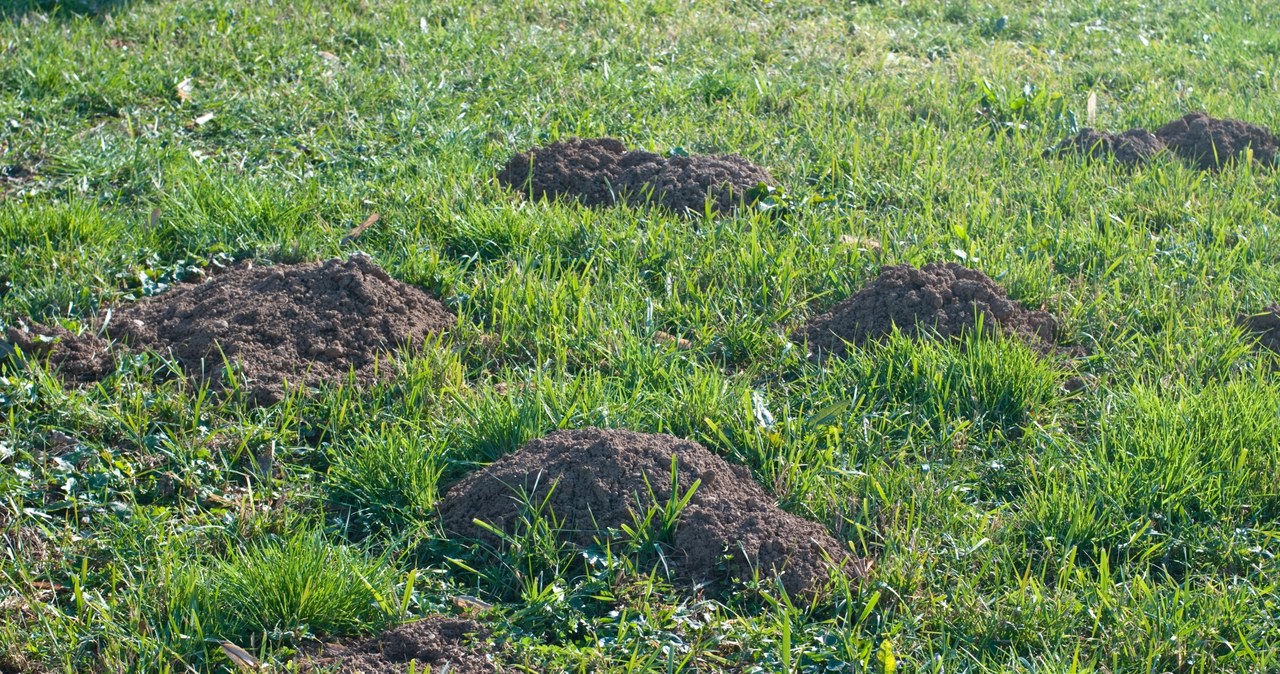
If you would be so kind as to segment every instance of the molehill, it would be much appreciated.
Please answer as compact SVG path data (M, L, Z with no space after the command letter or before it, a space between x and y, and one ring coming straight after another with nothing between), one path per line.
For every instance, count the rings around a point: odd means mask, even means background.
M756 568L764 580L777 574L788 593L811 596L820 592L834 567L854 575L865 573L866 562L855 559L820 525L779 509L744 467L732 465L696 443L667 435L592 428L554 433L530 442L514 453L465 478L448 491L439 509L447 533L499 547L500 539L473 522L478 519L503 531L512 532L522 512L515 496L521 491L538 504L547 498L547 506L561 524L560 537L570 544L590 547L604 531L630 525L652 507L662 507L672 498L671 457L676 457L680 497L685 495L697 479L701 482L681 516L670 539L666 559L677 578L723 588L729 579L751 579Z
M496 674L501 671L486 653L480 641L487 636L487 631L475 621L441 616L432 616L402 625L370 638L328 646L302 670L309 672L334 672L338 674L404 674L412 665L417 672L441 672L446 670L455 674Z
M1218 169L1242 156L1247 148L1251 148L1255 163L1264 166L1274 166L1277 149L1277 137L1264 127L1235 120L1213 118L1204 113L1191 113L1158 129L1155 134L1169 149L1202 170Z
M1280 303L1268 306L1261 314L1243 314L1238 317L1238 323L1246 330L1257 335L1259 344L1264 347L1280 353Z
M751 191L760 185L774 183L769 172L736 155L667 156L640 150L627 150L621 141L610 138L565 140L514 155L498 173L497 178L504 186L537 199L573 199L586 206L609 206L621 203L638 204L652 202L678 213L703 213L708 202L715 213L730 213L749 199Z
M1059 144L1051 153L1064 155L1068 154L1083 155L1095 159L1113 158L1116 162L1127 165L1136 165L1146 163L1165 149L1164 143L1152 133L1145 129L1136 128L1117 134L1101 132L1091 128L1086 128Z
M985 334L1002 333L1020 338L1031 347L1043 353L1051 351L1057 337L1057 321L1046 312L1029 310L1008 298L1006 291L983 273L955 263L934 262L919 269L905 264L884 267L878 276L852 296L838 303L828 312L812 318L795 336L796 342L807 343L811 353L818 357L845 355L847 342L859 346L888 336L896 326L901 333L913 338L934 332L944 338L957 338L975 329L978 315L982 317L982 329Z
M1143 164L1167 149L1200 170L1217 170L1245 155L1246 149L1251 150L1255 164L1266 167L1275 165L1279 139L1264 127L1236 120L1213 118L1202 112L1190 113L1159 128L1154 133L1138 127L1115 135L1086 127L1045 154L1064 155L1075 154L1097 159L1111 157L1119 163L1131 166Z
M369 383L374 377L378 358L397 348L419 346L428 335L446 330L457 320L443 305L423 290L392 279L366 256L356 255L346 261L336 260L307 264L260 266L246 262L198 284L183 285L154 297L118 307L99 321L114 345L91 334L75 336L60 328L39 326L11 332L10 339L28 353L46 356L64 378L81 382L99 380L113 369L113 351L152 351L174 358L189 376L209 381L216 389L226 385L224 362L234 362L255 403L265 406L280 401L287 386L342 383L351 374L358 383Z

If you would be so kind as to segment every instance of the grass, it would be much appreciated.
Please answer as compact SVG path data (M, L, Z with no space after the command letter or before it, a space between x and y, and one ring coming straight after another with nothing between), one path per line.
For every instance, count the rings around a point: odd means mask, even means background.
M79 330L103 307L159 292L197 267L247 257L304 261L365 250L397 278L432 290L461 316L451 337L405 360L392 380L364 392L341 386L257 410L166 376L173 366L154 356L136 357L95 388L66 389L41 366L4 371L0 388L0 654L57 672L234 672L215 641L229 638L283 669L308 636L341 637L449 608L460 594L495 603L486 617L512 666L531 671L1273 672L1280 668L1276 357L1253 349L1234 318L1273 302L1280 283L1280 178L1248 165L1204 175L1168 158L1138 170L1041 157L1042 150L1087 121L1087 99L1097 93L1097 127L1153 126L1195 109L1280 128L1280 26L1269 2L799 2L693 3L671 0L487 3L369 0L0 2L0 321L54 321ZM525 558L500 560L441 537L432 508L457 477L550 430L595 424L680 434L748 466L786 509L816 519L877 564L865 584L841 584L816 605L793 604L764 577L723 602L691 595L619 551L554 548L534 517ZM614 135L651 150L736 151L773 170L787 208L714 220L629 208L597 211L511 199L490 178L512 151L571 135ZM1005 340L936 345L895 339L819 367L788 342L789 331L862 286L882 264L960 259L998 279L1017 300L1058 314L1068 342L1088 355L1042 359ZM342 237L376 211L382 219L354 243ZM1061 392L1071 376L1086 382L1079 394Z

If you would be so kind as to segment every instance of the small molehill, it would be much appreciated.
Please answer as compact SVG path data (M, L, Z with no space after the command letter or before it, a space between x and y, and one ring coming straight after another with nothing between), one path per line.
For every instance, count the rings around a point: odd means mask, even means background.
M910 338L935 333L944 338L957 338L973 330L980 315L984 334L994 334L998 331L1019 338L1042 354L1052 350L1057 337L1056 320L1046 312L1029 310L1008 298L1005 290L982 272L954 263L935 262L918 269L907 264L884 267L879 276L852 296L838 303L828 312L813 318L796 334L797 341L808 343L810 352L819 357L844 355L847 343L861 346L889 335L895 327Z
M52 367L64 380L83 384L98 381L108 375L115 367L115 361L108 342L89 331L79 336L59 326L36 325L28 327L10 329L7 336L8 341L19 348L28 358L47 359Z
M655 505L662 508L672 496L671 461L676 456L680 496L685 495L696 479L701 482L672 533L665 559L677 576L689 581L715 583L733 578L751 579L756 568L764 579L778 573L788 593L812 596L821 590L833 565L853 574L865 573L866 564L855 560L822 526L781 510L743 467L730 464L696 443L667 435L592 428L557 432L529 443L516 452L471 475L450 489L439 508L445 532L497 546L501 541L473 521L480 520L505 531L512 531L522 513L516 495L523 491L535 504L545 502L561 525L560 534L565 541L584 547L592 545L604 530L634 524L634 518Z
M1086 127L1074 136L1064 141L1049 153L1061 155L1079 155L1097 159L1111 158L1118 163L1129 165L1144 164L1165 149L1164 143L1150 131L1136 128L1117 134L1102 132Z
M1261 314L1243 314L1238 317L1238 323L1246 330L1257 335L1259 344L1264 347L1280 353L1280 303L1268 306Z
M1155 134L1170 150L1203 170L1218 169L1244 155L1246 148L1251 148L1254 160L1260 165L1269 166L1275 164L1278 142L1277 137L1264 127L1236 120L1213 118L1202 112L1189 114L1158 129Z
M336 674L405 674L411 666L418 672L442 672L447 670L453 674L496 674L502 670L487 655L481 642L487 635L487 631L473 620L436 616L402 625L376 636L361 640L326 646L321 653L304 666L302 671L330 671Z
M224 362L235 363L256 404L267 405L280 401L287 386L341 383L353 374L357 382L372 382L378 359L394 349L421 345L427 336L447 329L457 320L441 303L422 290L392 279L366 256L359 255L350 259L308 264L259 266L246 262L199 284L183 285L160 295L117 308L104 325L107 334L125 350L149 350L174 358L188 375L224 386ZM10 336L24 351L45 352L63 375L77 381L98 380L112 369L108 344L94 336L77 337L60 328L43 327Z
M1162 126L1153 133L1145 129L1137 128L1114 134L1087 128L1048 151L1045 155L1081 155L1097 159L1112 157L1118 163L1134 166L1146 163L1166 149L1201 170L1216 170L1245 155L1246 150L1250 150L1256 163L1263 166L1275 165L1280 140L1266 128L1241 121L1214 118L1202 112L1195 112Z
M769 172L736 155L666 156L639 150L628 150L621 141L610 138L565 140L514 155L497 175L499 182L509 188L529 195L536 199L572 199L591 207L628 203L632 204L655 203L678 213L703 213L709 201L714 213L729 213L748 200L749 194L760 185L774 183Z

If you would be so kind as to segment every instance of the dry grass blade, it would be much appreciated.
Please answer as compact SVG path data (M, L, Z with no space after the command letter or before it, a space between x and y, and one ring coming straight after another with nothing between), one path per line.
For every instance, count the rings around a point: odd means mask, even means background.
M464 596L453 597L453 603L460 609L467 611L486 611L492 609L493 605L472 596Z
M381 217L379 213L373 213L361 224L349 232L340 242L344 245L356 240L370 228L379 221Z
M237 645L228 641L221 641L220 646L224 654L238 667L243 670L254 671L259 671L262 667L261 663L252 655Z

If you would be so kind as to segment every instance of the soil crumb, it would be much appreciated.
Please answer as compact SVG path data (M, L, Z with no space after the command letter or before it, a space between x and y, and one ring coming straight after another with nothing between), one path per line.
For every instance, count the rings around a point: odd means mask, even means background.
M957 338L973 330L980 314L984 333L993 334L999 331L1019 338L1041 353L1052 351L1057 338L1057 321L1047 312L1028 310L1007 297L1007 292L982 272L954 263L934 262L919 268L904 264L884 267L878 277L852 296L838 303L827 313L814 317L796 335L798 341L807 341L811 353L819 357L845 355L846 342L861 346L889 335L895 326L906 336L916 338L934 331L943 338Z
M557 519L562 540L584 547L592 545L604 530L634 524L651 506L664 507L672 497L671 464L673 455L677 458L679 498L685 496L696 479L701 481L671 535L665 561L678 578L715 587L732 578L750 580L757 568L763 580L778 574L789 594L813 596L822 590L832 565L856 576L866 573L866 561L853 559L823 526L779 509L744 467L729 464L697 443L667 435L591 428L556 432L532 442L451 487L439 508L445 532L498 547L499 539L473 522L477 519L511 533L522 514L517 495L524 493L535 503L546 501L547 511Z
M181 286L133 304L118 307L106 323L106 333L126 350L149 350L174 358L190 377L207 380L217 389L226 385L224 362L234 362L255 404L270 405L281 400L287 386L341 383L352 373L358 383L373 381L378 359L395 348L420 346L427 335L447 330L457 319L439 302L423 290L392 279L366 256L358 255L344 261L334 259L321 263L263 266L245 263L197 284ZM32 339L16 333L10 337L25 349L45 348L63 376L76 381L93 381L110 371L111 354L102 340L74 336L61 328L42 329L57 338L46 348L47 339Z
M1219 169L1243 155L1246 148L1251 148L1254 160L1260 165L1271 166L1275 164L1279 141L1276 136L1264 127L1236 120L1213 118L1202 112L1188 114L1158 129L1155 134L1170 150L1204 170Z
M703 213L709 201L714 213L729 213L748 200L750 192L760 185L774 182L769 172L736 155L667 156L640 150L628 150L620 140L609 138L565 140L514 155L497 175L499 182L509 188L530 195L535 199L573 199L586 206L609 206L621 203L640 204L652 202L679 213Z
M412 664L417 672L442 672L446 670L454 674L496 674L502 670L495 665L476 641L487 637L487 631L473 620L438 616L433 616L396 627L379 635L361 640L326 646L321 654L304 667L302 671L331 671L337 674L404 674Z
M1259 344L1280 354L1280 303L1269 305L1262 313L1252 315L1243 314L1238 317L1238 323L1246 330L1257 335Z
M1097 159L1111 158L1118 163L1128 165L1139 165L1149 161L1165 149L1164 143L1156 135L1145 129L1136 128L1117 134L1101 132L1091 128L1085 128L1053 149L1049 153L1060 155L1079 155Z
M84 384L101 380L114 370L115 362L107 341L90 332L78 335L60 326L33 325L26 327L10 328L6 339L14 346L18 347L27 358L48 359L52 369L66 381Z

